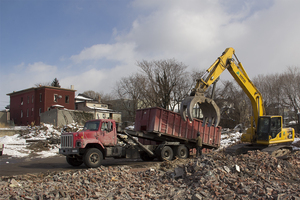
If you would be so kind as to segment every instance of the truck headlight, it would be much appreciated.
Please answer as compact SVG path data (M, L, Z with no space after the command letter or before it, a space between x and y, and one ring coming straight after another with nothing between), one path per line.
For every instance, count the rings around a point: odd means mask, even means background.
M76 143L76 147L81 147L82 145L81 141L77 141Z

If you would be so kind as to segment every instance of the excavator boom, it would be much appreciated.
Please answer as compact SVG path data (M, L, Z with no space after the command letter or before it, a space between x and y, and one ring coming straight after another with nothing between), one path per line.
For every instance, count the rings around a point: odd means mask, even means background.
M217 126L220 121L220 111L218 107L215 102L211 99L204 96L204 94L208 87L215 82L223 72L226 68L230 72L233 77L241 87L248 96L251 102L253 109L253 114L255 119L255 123L257 126L258 117L265 114L263 103L262 96L255 86L252 83L242 65L238 60L235 54L235 50L232 48L227 48L217 60L207 69L205 74L199 79L197 81L196 85L189 96L185 98L182 102L181 107L181 117L186 121L186 115L188 116L189 120L193 121L193 111L197 103L202 111L204 122L208 122L208 126L212 125Z

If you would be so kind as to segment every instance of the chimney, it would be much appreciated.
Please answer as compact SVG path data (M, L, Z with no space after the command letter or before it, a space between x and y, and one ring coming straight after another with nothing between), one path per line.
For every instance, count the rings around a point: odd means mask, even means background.
M71 85L71 89L74 90L74 85Z

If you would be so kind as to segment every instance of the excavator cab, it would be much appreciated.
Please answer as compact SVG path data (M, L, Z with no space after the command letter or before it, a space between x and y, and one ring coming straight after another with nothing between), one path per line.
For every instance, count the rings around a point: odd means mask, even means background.
M277 134L281 133L282 126L281 123L281 117L279 116L275 117L267 116L262 116L264 117L259 117L258 121L257 136L257 140L260 141L260 140L264 141L268 141L271 139L276 137L277 135Z
M291 128L283 128L282 117L280 116L262 116L258 118L257 137L257 143L260 144L269 145L271 144L282 143L284 139L286 143L294 140L294 130Z

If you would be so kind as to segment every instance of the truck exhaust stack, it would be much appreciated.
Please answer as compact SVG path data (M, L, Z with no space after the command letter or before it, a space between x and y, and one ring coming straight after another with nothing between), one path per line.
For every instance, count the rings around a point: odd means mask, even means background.
M208 124L206 125L210 126L214 125L214 127L217 127L220 121L220 112L219 108L213 100L209 98L206 98L203 93L201 93L195 96L189 96L184 99L181 104L181 107L180 112L182 119L186 121L186 116L188 116L189 120L193 122L193 111L196 104L198 104L201 110L202 110L203 118L203 124L204 126L207 122Z

